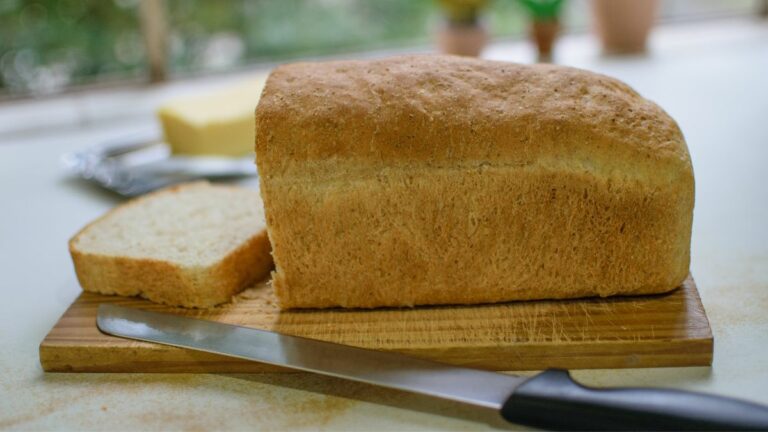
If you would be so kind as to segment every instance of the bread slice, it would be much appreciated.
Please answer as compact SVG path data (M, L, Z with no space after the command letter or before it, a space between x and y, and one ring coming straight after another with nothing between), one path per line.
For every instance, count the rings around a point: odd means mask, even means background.
M678 125L661 108L616 79L578 69L552 65L525 65L450 56L408 56L370 61L348 61L283 65L271 72L256 111L256 153L269 232L276 268L272 281L282 307L365 307L479 303L515 300L660 293L676 288L688 274L694 189L693 172L687 146Z
M258 191L230 186L215 186L205 182L195 182L169 188L131 201L114 209L84 228L70 240L69 247L77 276L83 289L91 292L129 296L141 296L155 302L176 306L206 308L229 301L232 296L268 274L272 265L261 200Z

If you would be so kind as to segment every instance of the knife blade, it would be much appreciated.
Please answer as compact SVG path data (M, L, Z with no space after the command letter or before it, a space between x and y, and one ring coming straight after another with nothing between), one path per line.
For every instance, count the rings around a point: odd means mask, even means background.
M98 310L97 326L104 333L116 336L212 353L437 397L497 410L509 422L547 429L612 430L768 430L768 407L741 400L699 393L665 389L637 388L596 389L584 386L572 380L568 371L556 369L547 370L532 377L526 377L458 367L391 352L382 352L262 330L101 303Z

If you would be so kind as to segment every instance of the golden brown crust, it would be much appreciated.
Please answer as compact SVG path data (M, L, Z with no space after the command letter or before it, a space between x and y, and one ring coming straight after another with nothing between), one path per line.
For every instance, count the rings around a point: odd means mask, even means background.
M585 156L615 164L627 159L653 169L657 163L670 162L691 166L688 152L677 124L657 105L643 98L626 85L610 77L573 68L551 65L524 65L451 56L406 56L374 61L348 61L292 64L278 67L269 77L256 113L257 125L280 127L257 127L256 148L260 163L270 167L268 172L278 175L296 168L296 174L306 173L308 162L323 162L336 157L384 166L422 162L432 166L451 165L464 161L489 161L507 164L526 164L545 156L567 153L571 156Z
M370 62L338 62L281 66L270 76L258 107L256 149L269 232L276 268L274 283L282 307L363 307L492 302L508 300L665 292L677 286L688 273L693 194L693 175L687 148L676 123L658 107L615 79L575 69L548 65L529 66L445 56L410 56Z
M93 225L130 206L140 205L145 199L156 198L161 194L176 193L191 184L169 187L154 194L136 199L113 209L84 227L68 243L77 277L83 290L104 294L128 296L141 296L155 302L176 306L196 308L206 308L230 301L232 296L257 281L267 276L272 267L269 240L265 229L256 233L214 265L209 267L187 268L172 262L156 259L105 255L83 252L77 248L78 238Z

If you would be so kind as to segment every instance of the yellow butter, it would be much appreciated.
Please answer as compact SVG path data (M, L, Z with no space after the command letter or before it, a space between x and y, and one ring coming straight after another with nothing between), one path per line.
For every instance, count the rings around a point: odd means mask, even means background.
M254 151L255 127L254 112L266 80L265 76L261 78L252 80L208 94L181 98L169 101L160 107L157 113L161 123L165 140L174 154L243 156Z

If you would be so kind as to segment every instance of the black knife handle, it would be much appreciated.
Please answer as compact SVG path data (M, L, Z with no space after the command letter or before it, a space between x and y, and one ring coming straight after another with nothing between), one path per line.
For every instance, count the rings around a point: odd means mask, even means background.
M734 399L698 393L674 390L647 388L631 388L599 389L586 387L574 381L566 370L551 369L533 377L519 386L504 404L501 411L502 416L509 422L545 429L569 430L768 430L768 407Z

